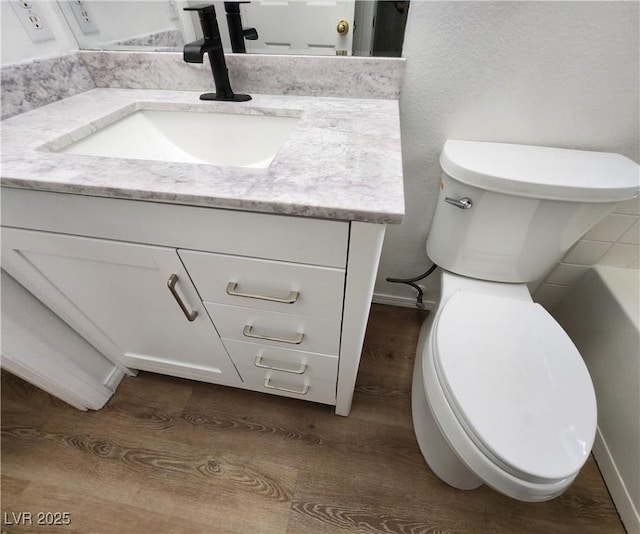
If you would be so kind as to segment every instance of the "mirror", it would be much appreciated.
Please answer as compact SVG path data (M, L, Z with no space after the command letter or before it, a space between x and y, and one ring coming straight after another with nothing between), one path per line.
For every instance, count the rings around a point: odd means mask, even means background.
M247 53L364 56L400 56L410 1L372 0L277 0L253 0L239 3L240 18L243 29L255 28L258 38L240 39ZM182 51L183 44L203 37L197 13L184 11L185 7L193 5L214 4L225 51L232 52L225 6L234 2L196 0L59 0L58 4L81 49L115 50Z

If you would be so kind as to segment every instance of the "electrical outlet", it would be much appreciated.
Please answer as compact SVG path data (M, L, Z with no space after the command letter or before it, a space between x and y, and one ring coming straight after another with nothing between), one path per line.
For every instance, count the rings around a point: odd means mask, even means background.
M33 43L56 39L49 25L34 1L30 0L12 0L10 4Z
M97 33L99 30L95 22L87 4L81 0L70 0L68 3L75 18L82 32L85 34Z

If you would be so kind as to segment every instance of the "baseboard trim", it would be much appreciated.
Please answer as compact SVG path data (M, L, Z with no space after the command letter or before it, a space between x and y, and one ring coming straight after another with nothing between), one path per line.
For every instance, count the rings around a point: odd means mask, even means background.
M640 515L629 493L617 467L614 459L599 428L598 427L593 448L593 453L606 484L615 506L628 534L640 534Z
M105 387L84 371L76 366L73 362L53 362L35 358L31 355L17 358L12 355L8 348L3 347L2 360L2 367L19 377L82 411L89 409L100 410L113 394L113 391Z
M115 392L118 386L125 375L125 372L121 369L115 366L112 371L106 379L104 380L103 385L107 388L113 392Z
M373 293L372 303L380 304L411 308L417 308L416 302L416 298L398 296L379 293ZM435 302L426 300L424 304L426 310L431 310L435 309Z

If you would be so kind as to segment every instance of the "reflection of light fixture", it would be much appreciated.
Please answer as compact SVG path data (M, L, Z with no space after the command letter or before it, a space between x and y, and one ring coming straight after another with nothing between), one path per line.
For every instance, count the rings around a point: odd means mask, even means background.
M337 27L337 31L339 35L345 35L348 33L349 29L349 25L348 21L343 19L339 21Z

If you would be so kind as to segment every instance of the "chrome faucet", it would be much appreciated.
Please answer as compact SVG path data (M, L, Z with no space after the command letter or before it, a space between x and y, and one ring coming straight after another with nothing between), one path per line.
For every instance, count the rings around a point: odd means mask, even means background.
M239 102L251 100L251 96L246 94L234 94L230 84L223 47L218 26L214 5L205 5L183 8L187 11L197 11L198 13L203 33L203 38L185 45L183 52L184 61L190 63L203 63L205 54L208 54L216 90L216 93L207 93L200 95L200 100L213 100Z

